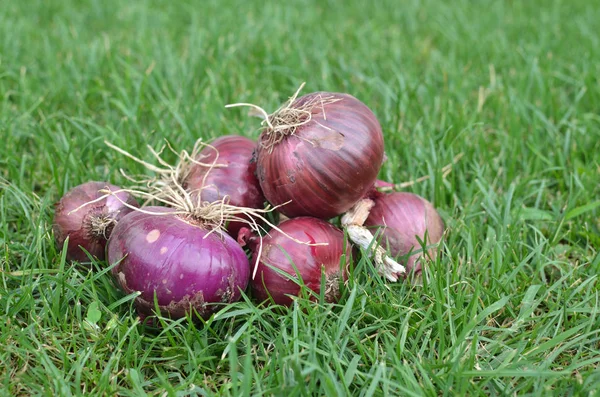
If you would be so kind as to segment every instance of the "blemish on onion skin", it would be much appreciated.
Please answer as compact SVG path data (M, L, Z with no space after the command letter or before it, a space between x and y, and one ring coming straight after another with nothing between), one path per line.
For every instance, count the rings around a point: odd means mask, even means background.
M163 279L162 282L163 284L167 284L168 280L167 282L167 279Z
M157 229L152 229L146 236L146 241L149 243L154 243L158 239L160 235L160 231Z
M168 251L168 249L165 245L165 247L163 247L160 249L160 253L161 255L164 254Z
M184 274L182 274L184 273L180 274L180 279L183 279L184 278Z

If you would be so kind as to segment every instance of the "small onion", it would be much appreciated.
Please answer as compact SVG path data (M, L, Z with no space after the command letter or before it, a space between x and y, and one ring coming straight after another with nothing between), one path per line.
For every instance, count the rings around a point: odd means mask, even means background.
M112 268L112 273L121 289L128 294L137 291L141 293L134 301L141 318L151 315L155 307L155 295L161 313L168 315L172 318L180 318L195 311L202 317L207 318L224 304L237 301L248 284L250 269L248 260L243 250L237 242L227 234L216 229L212 231L190 217L168 213L177 211L166 207L150 207L129 214L120 221L114 229L107 247L107 259L110 264L117 264Z
M292 97L287 105L265 118L265 128L260 136L257 152L257 175L264 195L272 205L280 205L292 201L279 209L287 217L309 216L326 219L337 216L348 210L373 187L384 158L384 146L382 130L376 117L366 105L351 95L339 93L315 92L296 99Z
M215 167L210 167L193 163L190 170L182 184L187 191L200 194L200 201L212 202L219 201L227 196L231 205L239 207L256 208L263 208L265 200L255 173L256 169L256 162L252 161L256 143L247 137L231 135L220 137L198 153L197 160L205 164L215 163ZM239 230L244 224L240 222L230 222L227 227L228 232L233 236L237 236Z
M395 258L411 254L405 264L408 271L421 272L422 268L422 244L418 241L423 241L427 246L438 244L442 237L444 230L444 223L439 214L430 202L415 194L404 192L397 192L386 194L377 193L373 199L375 203L364 223L366 227L381 228L381 242ZM428 250L429 257L434 258L437 252L437 247L433 247Z
M64 195L55 206L55 212L53 226L54 234L57 243L61 248L68 236L69 240L66 255L67 259L82 262L89 260L86 254L81 247L100 260L105 259L105 246L114 226L123 216L132 211L126 204L138 208L138 204L132 195L123 191L117 186L103 182L87 182L73 188ZM104 189L108 189L113 192L119 192L109 195L100 191Z
M343 232L326 221L310 217L300 217L284 221L277 227L281 230L271 230L267 236L262 238L262 251L255 277L250 282L251 289L254 297L261 302L271 297L276 304L289 305L293 302L291 296L298 296L301 290L300 286L292 279L300 275L303 283L310 289L318 293L321 285L322 270L325 275L325 301L330 302L336 302L340 297L339 284L347 279L347 267L351 262L352 249L349 243L345 244ZM257 262L259 251L259 242L257 237L251 237L249 241L250 248L253 252L253 263ZM237 241L248 240L247 229L242 229ZM288 278L272 268L278 269L290 275ZM345 255L345 263L341 265L342 255ZM295 239L310 244L303 244L290 238Z

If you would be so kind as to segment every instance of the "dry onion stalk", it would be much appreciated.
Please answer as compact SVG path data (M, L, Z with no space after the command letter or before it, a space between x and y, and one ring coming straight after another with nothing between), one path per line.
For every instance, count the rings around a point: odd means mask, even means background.
M363 226L369 215L369 212L375 203L371 200L366 198L361 200L349 211L343 215L341 221L342 225L346 230L351 241L368 252L372 253L373 258L377 271L390 281L395 282L406 274L406 268L393 259L379 243L370 230Z

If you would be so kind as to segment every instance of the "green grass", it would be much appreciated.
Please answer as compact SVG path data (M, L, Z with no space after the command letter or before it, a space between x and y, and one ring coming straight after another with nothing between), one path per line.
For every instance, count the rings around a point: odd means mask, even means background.
M368 7L361 1L237 2L233 1L173 2L154 0L62 0L0 1L0 178L0 313L0 395L191 395L549 395L593 395L600 392L600 300L598 274L600 267L600 81L599 8L591 1L379 1ZM74 185L93 179L126 184L118 169L141 173L139 165L104 146L105 138L143 158L167 139L178 149L191 148L195 140L234 132L256 137L257 121L238 109L223 109L228 102L254 102L272 111L305 80L306 92L322 90L349 92L368 104L378 116L385 131L387 160L380 177L400 182L427 175L431 178L408 189L432 200L449 225L440 257L429 265L423 285L387 284L374 275L371 262L359 261L339 305L313 304L301 299L288 311L257 307L247 300L231 306L200 326L185 321L166 321L160 330L145 329L137 323L131 297L122 297L98 262L93 270L67 263L54 243L51 228L54 201ZM461 152L465 155L444 180L441 169Z

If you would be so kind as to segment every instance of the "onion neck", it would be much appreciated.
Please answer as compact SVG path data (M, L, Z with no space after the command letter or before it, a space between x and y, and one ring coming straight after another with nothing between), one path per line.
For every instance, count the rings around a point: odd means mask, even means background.
M341 221L343 226L350 225L357 225L362 226L368 217L371 209L375 206L375 202L369 198L364 198L359 201L348 211L343 215Z
M351 241L367 252L372 256L378 273L392 282L398 281L398 278L406 276L406 268L397 262L387 254L386 250L378 243L372 233L366 228L363 225L375 203L372 199L366 198L356 203L342 218L342 225L346 230Z

